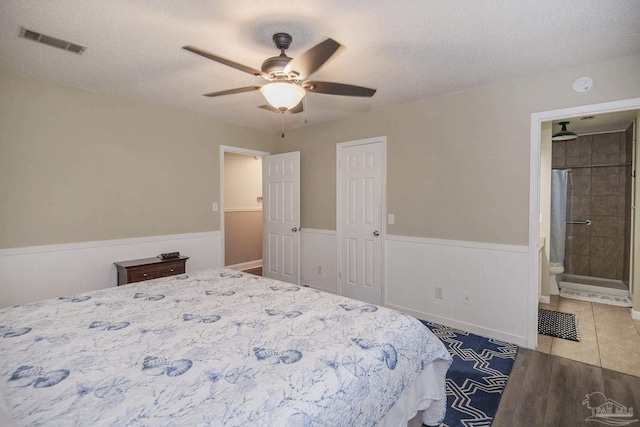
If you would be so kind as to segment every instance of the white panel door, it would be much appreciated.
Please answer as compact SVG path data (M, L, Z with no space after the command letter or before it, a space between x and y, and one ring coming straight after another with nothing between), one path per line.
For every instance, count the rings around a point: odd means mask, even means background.
M342 295L378 305L382 305L382 267L383 263L382 248L383 243L382 154L382 141L355 145L339 146L338 182L339 224L339 291Z
M299 284L299 255L300 187L300 152L292 152L263 157L263 276L291 283Z

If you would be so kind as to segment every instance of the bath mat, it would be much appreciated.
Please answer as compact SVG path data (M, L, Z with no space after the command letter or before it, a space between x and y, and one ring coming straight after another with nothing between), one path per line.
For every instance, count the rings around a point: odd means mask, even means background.
M569 340L579 342L580 340L577 328L577 316L574 314L538 308L538 333L545 335Z
M571 289L560 288L560 296L566 298L594 302L611 305L626 307L633 307L633 304L630 298L623 296L611 295L602 293Z

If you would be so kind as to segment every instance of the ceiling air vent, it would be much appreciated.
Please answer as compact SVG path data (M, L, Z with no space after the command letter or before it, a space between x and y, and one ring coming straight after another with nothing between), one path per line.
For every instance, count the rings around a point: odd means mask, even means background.
M86 47L60 39L50 36L46 35L21 27L20 37L31 40L78 54L82 54L86 49Z

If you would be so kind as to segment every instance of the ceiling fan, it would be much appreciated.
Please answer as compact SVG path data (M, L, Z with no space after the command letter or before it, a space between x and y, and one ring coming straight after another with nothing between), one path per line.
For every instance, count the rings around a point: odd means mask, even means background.
M255 85L203 94L212 97L235 94L259 90L263 95L269 104L258 107L272 111L298 113L303 111L302 100L307 92L335 95L363 97L372 97L377 90L364 87L338 83L310 80L306 80L310 75L317 71L337 52L341 45L333 39L329 38L311 48L295 59L287 56L285 52L289 47L292 41L292 36L286 33L275 33L272 38L275 45L280 51L280 55L268 58L263 62L259 70L240 64L199 48L189 45L183 46L184 49L220 63L264 79L267 83L260 85Z

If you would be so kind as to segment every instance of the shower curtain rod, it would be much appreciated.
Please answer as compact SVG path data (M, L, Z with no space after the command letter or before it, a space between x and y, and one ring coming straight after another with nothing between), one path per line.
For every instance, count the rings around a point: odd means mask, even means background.
M633 162L627 162L629 163L611 164L599 164L585 165L575 166L560 168L551 168L554 170L567 170L579 168L603 167L608 167L627 166L631 166Z

